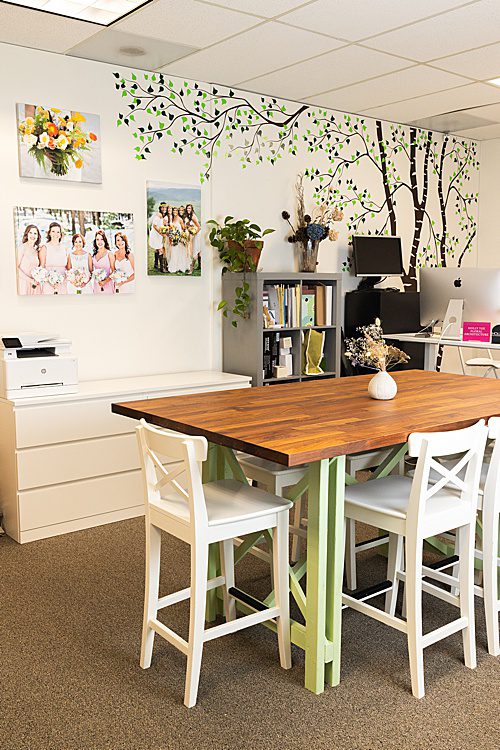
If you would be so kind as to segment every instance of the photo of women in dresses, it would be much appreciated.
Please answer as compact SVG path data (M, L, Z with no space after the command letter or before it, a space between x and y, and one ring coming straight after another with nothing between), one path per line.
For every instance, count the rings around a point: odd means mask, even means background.
M57 209L43 209L27 207L16 207L14 211L16 246L17 286L19 295L77 295L106 298L121 293L131 293L135 291L135 266L133 250L134 227L132 215L127 213Z
M148 182L147 187L148 237L148 275L183 276L201 276L201 188L195 187Z

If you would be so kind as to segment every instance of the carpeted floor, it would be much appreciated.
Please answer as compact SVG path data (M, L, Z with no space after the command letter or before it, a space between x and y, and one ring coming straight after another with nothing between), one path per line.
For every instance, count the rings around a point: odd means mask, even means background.
M143 520L137 519L19 546L7 537L0 538L0 749L5 750L178 750L269 748L367 750L378 748L457 750L500 748L500 661L487 654L481 602L477 600L478 669L472 672L463 666L460 634L427 648L425 662L427 696L419 702L411 696L405 636L350 610L343 615L342 685L317 697L303 689L304 653L294 648L294 666L288 673L279 668L275 635L260 626L208 643L204 652L198 706L188 711L182 704L185 657L157 636L151 669L144 671L138 666L143 592ZM164 593L188 585L189 551L178 541L164 538ZM248 558L240 567L239 583L263 596L269 584L264 563ZM424 597L426 630L443 623L457 612L437 600ZM383 559L368 553L360 565L360 582L367 584L385 578ZM187 634L187 605L181 604L167 612L163 620Z

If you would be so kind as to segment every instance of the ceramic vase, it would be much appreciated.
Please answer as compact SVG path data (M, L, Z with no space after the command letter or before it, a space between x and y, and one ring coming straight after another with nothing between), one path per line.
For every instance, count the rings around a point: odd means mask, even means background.
M368 388L369 396L374 399L381 400L391 400L396 396L397 390L397 385L395 381L389 373L384 371L380 371L369 381Z

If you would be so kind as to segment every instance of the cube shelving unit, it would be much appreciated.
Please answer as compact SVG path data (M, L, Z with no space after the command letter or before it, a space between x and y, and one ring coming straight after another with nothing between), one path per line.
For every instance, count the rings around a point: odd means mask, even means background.
M340 376L340 366L341 274L309 273L276 273L257 272L246 274L246 280L249 285L250 303L249 318L243 319L237 316L238 327L232 326L230 318L223 318L223 369L227 372L251 376L253 386L271 385L281 383L306 381L320 378ZM332 287L332 325L263 328L263 296L264 286L279 284L300 286L300 309L302 304L302 286L310 287L319 284ZM263 346L265 332L278 332L292 339L293 374L283 378L263 378ZM301 373L302 359L302 344L303 332L309 328L325 332L324 359L324 373L319 375L305 375ZM233 300L236 288L242 285L243 274L226 272L222 278L222 294L224 299ZM298 319L302 320L302 308Z

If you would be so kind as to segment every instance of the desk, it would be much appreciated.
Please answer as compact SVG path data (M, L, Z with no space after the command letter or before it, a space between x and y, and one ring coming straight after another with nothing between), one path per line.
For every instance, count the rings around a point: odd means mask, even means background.
M211 458L206 462L205 481L231 476L246 481L233 452L239 450L289 466L308 463L310 470L292 493L296 497L308 487L307 558L291 568L291 591L305 619L305 624L292 622L292 642L305 650L305 686L315 693L323 693L325 682L335 686L340 679L341 608L343 565L343 543L345 460L347 454L401 444L400 452L392 455L396 463L411 432L449 430L469 426L479 419L500 414L500 381L414 370L394 373L400 391L393 401L374 401L367 395L368 376L295 383L228 392L146 400L112 405L112 412L188 434L205 436L211 446ZM301 567L307 570L307 597L300 583ZM393 468L388 462L383 468L387 473Z
M409 333L393 333L389 334L385 334L383 338L404 342L421 343L425 345L425 351L424 370L435 370L438 351L439 346L452 346L462 348L482 349L494 351L495 350L500 350L500 344L478 342L464 341L456 339L444 338L442 339L438 336L430 336L428 337L416 335ZM464 366L463 360L461 356L462 366Z

